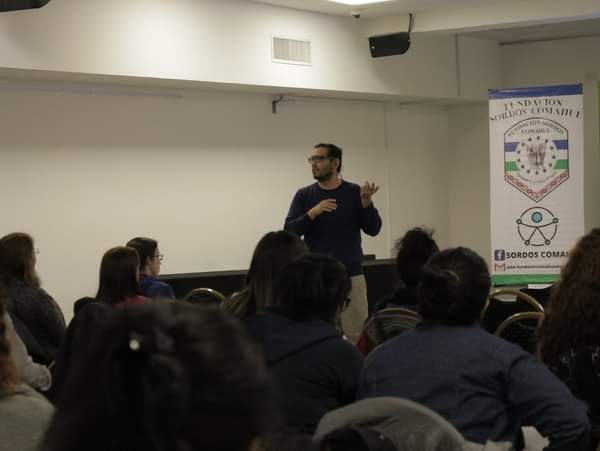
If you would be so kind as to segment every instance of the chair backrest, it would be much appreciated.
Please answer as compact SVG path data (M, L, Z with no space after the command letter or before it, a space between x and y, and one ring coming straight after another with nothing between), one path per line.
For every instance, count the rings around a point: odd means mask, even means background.
M365 322L359 343L363 343L359 347L363 355L367 355L371 350L388 340L405 332L414 329L421 320L421 316L415 311L408 308L400 307L388 307L375 313Z
M481 322L484 328L490 333L494 333L502 322L514 314L524 312L544 312L544 307L531 296L515 288L502 288L493 290L489 296L481 315Z
M536 331L544 316L544 312L522 312L512 315L501 323L496 330L494 334L508 341L519 345L525 350L531 353L537 353L537 348Z
M196 304L210 304L220 306L226 299L224 295L218 291L210 288L195 288L185 295L183 301Z
M328 413L322 418L317 428L314 438L319 443L326 439L330 434L339 429L351 426L367 428L377 432L393 442L396 450L464 451L467 442L456 428L442 417L432 410L420 404L406 399L391 397L376 397L364 399Z

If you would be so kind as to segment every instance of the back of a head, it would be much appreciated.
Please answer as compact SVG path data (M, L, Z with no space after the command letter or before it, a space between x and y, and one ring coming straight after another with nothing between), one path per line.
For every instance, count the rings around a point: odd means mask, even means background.
M139 267L139 257L136 250L132 248L119 246L112 248L105 253L101 261L98 291L96 297L98 301L105 302L112 305L119 303L128 297L138 295L139 293L138 279Z
M103 450L128 451L204 450L219 451L247 451L255 438L270 430L275 418L271 378L260 356L237 322L216 308L194 306L184 303L159 303L129 308L117 312L88 353L70 375L63 390L56 415L47 433L45 451Z
M395 243L396 255L396 262L398 274L407 285L417 285L420 279L422 268L432 255L439 251L438 245L432 237L434 232L423 228L418 227L409 230Z
M0 278L5 279L10 277L21 281L30 286L39 287L39 280L35 270L34 242L30 235L23 233L12 233L0 238Z
M426 319L432 319L439 320L446 324L467 325L474 324L479 318L488 296L491 284L490 275L487 265L481 256L467 248L459 247L444 250L434 255L423 268L421 281L418 288L421 315Z
M568 260L562 269L560 280L552 288L544 319L539 330L540 356L548 363L556 364L562 355L576 349L581 349L587 346L600 344L600 331L598 327L600 316L600 228L595 228L581 238L570 252Z
M260 311L274 303L275 284L282 269L287 264L308 252L307 246L298 235L285 231L273 231L263 236L255 248L246 280L249 292L249 301L257 305L250 307Z
M154 258L158 245L157 241L153 239L144 237L137 237L132 239L127 242L126 246L134 249L138 252L140 263L142 269L148 262Z
M347 301L351 286L347 272L343 264L331 257L317 254L308 254L285 266L281 274L278 285L277 298L282 313L294 320L304 320L319 319L331 323L335 322L337 314Z

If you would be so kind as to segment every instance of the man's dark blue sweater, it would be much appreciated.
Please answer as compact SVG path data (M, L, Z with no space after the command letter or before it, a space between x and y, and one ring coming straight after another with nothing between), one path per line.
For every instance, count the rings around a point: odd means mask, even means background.
M367 234L373 236L377 235L381 229L382 221L377 210L372 204L366 208L362 206L360 194L360 186L356 184L342 181L341 185L334 189L326 190L319 187L318 183L311 184L298 190L291 204L285 223L285 229L304 237L304 240L311 251L331 255L344 263L350 276L362 274L362 263L361 230ZM311 220L307 213L312 208L324 199L335 199L337 204L336 210L324 213Z

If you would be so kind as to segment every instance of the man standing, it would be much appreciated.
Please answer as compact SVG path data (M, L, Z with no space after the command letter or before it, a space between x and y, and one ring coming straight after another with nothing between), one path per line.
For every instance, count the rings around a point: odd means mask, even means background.
M312 168L312 173L317 182L298 190L292 201L285 223L285 229L302 236L311 251L331 255L345 264L352 283L349 308L342 314L342 327L347 337L354 342L358 339L364 321L368 315L368 309L366 283L362 267L361 230L372 237L379 233L382 223L380 216L372 201L372 197L380 187L368 182L361 186L342 180L340 176L342 165L342 149L333 144L316 144L308 160Z

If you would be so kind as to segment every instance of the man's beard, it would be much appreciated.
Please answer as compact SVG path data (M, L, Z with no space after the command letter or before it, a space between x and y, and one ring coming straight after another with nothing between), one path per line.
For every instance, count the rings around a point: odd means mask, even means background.
M329 180L333 175L333 171L328 171L330 172L318 174L313 174L313 178L320 182L323 182Z

